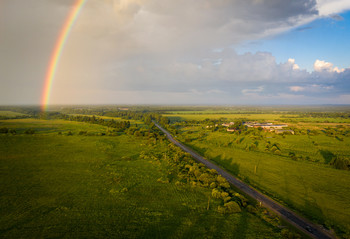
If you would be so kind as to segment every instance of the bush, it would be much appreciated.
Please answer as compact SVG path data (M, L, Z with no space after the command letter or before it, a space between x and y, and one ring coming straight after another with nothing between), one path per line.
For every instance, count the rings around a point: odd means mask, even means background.
M280 150L276 150L274 153L274 154L279 155L281 155L281 151Z
M258 212L256 208L251 205L248 205L247 207L247 211L253 214L256 214Z
M218 206L218 212L224 214L226 213L226 208L222 206Z
M7 134L9 130L9 129L5 127L1 127L3 128L0 128L0 133L2 133Z
M225 203L224 206L226 210L225 211L225 212L230 214L233 213L237 213L241 212L241 208L240 207L236 202L232 201Z
M330 165L332 165L337 169L346 170L350 170L350 160L347 158L345 158L337 156L338 157L333 158L333 159L330 163Z
M217 187L217 184L214 182L213 181L210 185L211 190L212 189Z
M33 134L36 132L32 129L28 129L23 132L26 134Z
M87 133L87 131L79 131L79 133L77 134L82 135L86 135Z
M275 146L273 146L270 150L272 152L274 152L279 149Z
M282 229L281 234L284 237L282 238L294 239L298 239L302 237L299 234L295 233L292 232L287 229Z
M216 199L220 199L221 198L221 194L219 190L215 188L212 190L212 197Z

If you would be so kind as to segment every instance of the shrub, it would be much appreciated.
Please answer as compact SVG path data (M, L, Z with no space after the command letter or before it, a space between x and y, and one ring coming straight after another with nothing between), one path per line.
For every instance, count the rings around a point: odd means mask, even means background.
M350 170L350 160L347 158L345 158L337 156L338 157L333 158L333 159L330 163L330 165L333 165L336 169L349 170Z
M274 153L274 154L279 155L281 155L281 151L280 150L276 150Z
M0 133L2 133L7 134L9 130L9 129L5 127L1 127L3 128L0 128Z
M272 152L274 152L279 149L275 146L273 146L270 150Z
M216 199L220 199L221 198L221 194L219 190L215 188L212 190L212 197Z
M36 132L32 129L28 129L23 132L26 134L33 134Z
M248 205L247 207L247 211L251 213L256 214L257 213L257 209L251 205Z
M226 213L237 213L241 212L241 208L240 207L236 202L232 201L225 203L224 206L226 208L225 212L226 210Z
M226 208L222 206L218 206L218 212L224 214L226 213Z
M210 189L211 187L212 189L217 187L217 184L214 182L213 181L210 185Z

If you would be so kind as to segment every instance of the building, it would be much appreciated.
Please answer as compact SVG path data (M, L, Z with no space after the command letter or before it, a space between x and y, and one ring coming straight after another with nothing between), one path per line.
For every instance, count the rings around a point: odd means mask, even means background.
M222 126L227 127L234 125L234 122L229 122L231 123L223 123Z
M265 123L248 122L247 122L243 124L247 126L247 127L251 127L258 128L260 127L264 129L282 129L283 127L287 127L289 126L285 124L281 124Z

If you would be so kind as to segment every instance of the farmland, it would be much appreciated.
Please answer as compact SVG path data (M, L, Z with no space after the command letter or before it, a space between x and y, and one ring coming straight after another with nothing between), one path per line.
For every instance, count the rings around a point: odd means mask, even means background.
M278 228L263 212L250 213L244 207L240 213L220 213L217 209L221 204L219 199L212 198L212 189L178 182L179 179L168 180L168 164L162 157L172 151L167 142L159 136L136 136L129 130L114 136L106 135L109 129L103 125L57 119L46 120L45 119L14 119L0 121L0 128L14 129L13 133L0 133L0 168L1 172L0 221L0 234L2 238L36 238L40 237L81 238L104 238L108 237L129 238L184 238L188 237L201 238L228 238L234 235L240 238L279 238L289 233ZM131 121L131 128L136 127L136 121ZM87 132L83 136L79 132Z
M232 113L224 114L196 112L171 112L165 114L170 120L170 129L177 137L181 141L194 149L202 155L219 165L249 184L308 218L329 228L333 228L342 235L349 233L350 217L350 175L348 170L335 169L336 159L348 160L350 155L349 118L339 117L321 117L316 114L312 116L302 113L280 114L266 113L250 114ZM263 122L286 123L295 134L279 134L259 129L250 128L229 132L220 124L238 120Z

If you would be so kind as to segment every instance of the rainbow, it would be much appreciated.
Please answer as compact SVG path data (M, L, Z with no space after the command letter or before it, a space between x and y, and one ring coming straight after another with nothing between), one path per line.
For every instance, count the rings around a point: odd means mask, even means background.
M58 38L54 47L50 60L45 78L44 86L42 91L41 106L43 112L47 110L50 98L50 94L52 89L53 80L54 80L58 64L64 47L70 32L78 16L86 1L87 0L75 0L75 2L70 13L69 14L61 30Z

